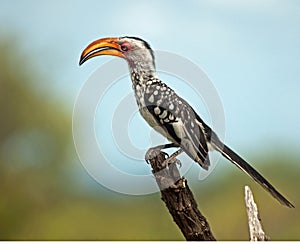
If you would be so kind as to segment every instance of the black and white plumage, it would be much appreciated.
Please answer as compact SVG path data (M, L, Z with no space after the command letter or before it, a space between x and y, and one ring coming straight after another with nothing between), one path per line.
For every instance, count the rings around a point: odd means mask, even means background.
M122 37L120 38L105 38L95 41L88 45L82 53L80 60L80 64L93 57L101 55L110 55L124 58L128 62L132 83L140 113L150 126L167 138L172 143L159 146L155 149L160 149L174 147L180 148L177 152L176 156L183 151L203 168L208 169L210 165L208 150L217 150L226 158L235 165L246 173L257 182L282 204L289 207L295 207L270 184L270 183L242 158L220 141L218 137L207 124L203 121L189 104L156 76L154 58L153 52L148 43L141 39L136 37ZM150 158L153 151L149 150L146 155L146 159Z
M210 165L209 160L207 140L205 131L199 127L202 125L196 117L197 115L191 107L169 87L158 79L154 78L150 84L144 85L137 84L134 88L137 102L141 114L148 124L174 144L174 146L181 147L183 151L189 155L192 159L200 164L203 168L208 169L209 165ZM145 158L150 158L150 155Z

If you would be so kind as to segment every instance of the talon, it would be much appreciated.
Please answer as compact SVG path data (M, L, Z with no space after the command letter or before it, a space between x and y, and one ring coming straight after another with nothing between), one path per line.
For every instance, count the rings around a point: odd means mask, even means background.
M182 166L182 164L180 160L176 159L175 163L179 166L180 169Z
M163 166L167 168L169 164L171 164L177 161L174 160L178 160L171 157L168 157L168 158L164 160L163 165Z
M175 163L175 164L179 165L180 169L182 166L182 164L180 160L179 160L175 157L171 155L171 156L165 159L162 165L163 168L167 168L168 170L168 165Z
M169 154L165 152L161 151L161 153L163 153L166 158L169 158Z

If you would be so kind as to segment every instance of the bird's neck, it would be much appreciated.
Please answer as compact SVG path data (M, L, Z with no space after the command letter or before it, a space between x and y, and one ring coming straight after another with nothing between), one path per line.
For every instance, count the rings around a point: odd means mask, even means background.
M155 80L157 80L156 71L154 66L143 67L139 66L132 66L130 65L129 67L131 75L131 79L133 83L134 87L136 85L149 85Z

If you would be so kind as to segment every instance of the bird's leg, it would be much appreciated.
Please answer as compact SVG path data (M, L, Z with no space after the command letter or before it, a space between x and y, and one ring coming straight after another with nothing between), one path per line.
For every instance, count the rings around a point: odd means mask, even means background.
M161 150L163 149L175 147L179 147L174 143L168 143L170 144L159 145L155 147L151 148L149 148L145 155L145 159L148 164L149 162L149 160L152 159L160 154ZM168 156L168 155L166 152L165 154Z
M172 163L176 163L177 164L181 167L181 163L180 160L179 160L176 158L179 154L183 152L183 151L181 148L172 154L166 159L165 160L163 163L163 166L166 167L170 164Z

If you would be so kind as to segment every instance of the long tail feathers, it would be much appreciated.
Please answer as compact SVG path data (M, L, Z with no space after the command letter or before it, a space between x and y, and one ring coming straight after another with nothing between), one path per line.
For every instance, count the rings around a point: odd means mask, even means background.
M228 147L221 142L217 140L217 141L213 142L213 145L217 151L219 151L223 156L229 160L235 165L250 176L250 177L258 183L266 190L283 205L288 206L286 207L294 208L294 205L291 203L281 194L259 173L243 159Z

